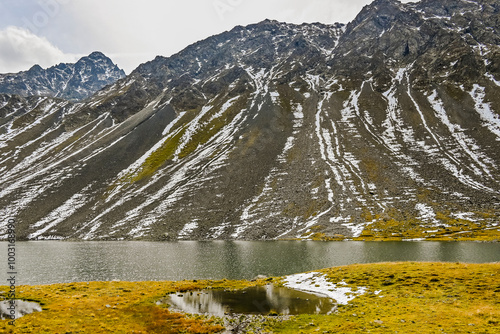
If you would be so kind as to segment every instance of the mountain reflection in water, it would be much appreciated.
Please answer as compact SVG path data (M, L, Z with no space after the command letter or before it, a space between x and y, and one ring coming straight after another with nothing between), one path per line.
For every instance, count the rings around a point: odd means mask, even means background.
M169 304L173 307L187 313L202 314L207 313L218 316L222 316L225 314L262 314L266 315L271 314L287 315L308 314L328 314L335 310L336 306L335 301L329 298L282 287L278 287L271 285L266 285L231 291L221 289L190 291L183 293L172 294L161 302Z

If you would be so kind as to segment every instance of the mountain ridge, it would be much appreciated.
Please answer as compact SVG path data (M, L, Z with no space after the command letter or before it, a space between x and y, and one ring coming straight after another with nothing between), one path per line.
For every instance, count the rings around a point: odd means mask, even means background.
M116 65L107 57L101 52L95 51L89 55L81 58L75 63L61 63L45 69L38 65L32 66L29 70L16 73L0 74L0 93L19 95L26 97L31 96L41 96L61 98L75 101L85 99L107 85L113 83L117 80L125 77L125 72Z
M378 0L364 8L348 26L316 24L293 25L269 20L245 27L238 27L194 44L170 57L160 57L141 65L130 74L78 103L47 99L10 102L0 102L0 112L13 118L0 124L4 143L0 150L0 213L19 219L19 236L26 239L147 240L280 239L369 239L456 238L483 233L489 240L497 238L500 189L500 117L499 82L498 1L424 1L404 4L389 0ZM22 112L11 105L17 103L26 105ZM34 125L25 120L34 118L40 121Z

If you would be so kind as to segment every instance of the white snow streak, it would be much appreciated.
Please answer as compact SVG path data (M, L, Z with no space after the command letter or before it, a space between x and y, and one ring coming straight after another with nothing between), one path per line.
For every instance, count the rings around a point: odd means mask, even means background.
M197 221L193 221L193 222L185 224L185 225L178 235L180 240L181 239L188 237L194 230L198 228L198 223Z
M446 125L453 137L466 154L470 156L482 169L484 171L491 177L491 174L488 167L482 162L480 158L487 159L491 164L491 160L486 157L482 152L479 152L479 148L473 139L468 137L460 126L452 123L449 119L448 115L444 108L442 101L438 98L436 89L428 98L428 99L436 113L436 115L441 121L445 125ZM473 168L476 175L481 175L483 174L481 170L477 168Z
M336 300L338 304L346 305L357 296L365 294L367 291L367 287L358 287L356 292L343 281L336 284L329 282L327 277L323 274L318 272L311 272L309 273L298 274L286 276L284 280L285 281L284 286L294 289L313 293L323 295Z
M86 187L80 192L75 194L62 205L57 208L50 213L32 226L35 227L44 227L32 233L28 236L28 239L34 239L60 223L66 220L87 203L88 196L84 193L91 188L92 184Z
M485 96L485 88L478 85L479 84L474 84L472 91L469 93L473 99L475 103L475 108L479 115L483 121L483 123L491 132L497 136L496 141L500 141L500 116L493 111L489 103L484 102Z
M419 212L418 218L424 221L436 224L440 222L435 219L436 215L432 207L426 205L422 203L418 203L415 205L415 209Z

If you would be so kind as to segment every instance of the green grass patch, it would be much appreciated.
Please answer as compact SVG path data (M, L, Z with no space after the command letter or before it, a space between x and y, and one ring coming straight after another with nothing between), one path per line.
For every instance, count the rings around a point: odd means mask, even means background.
M161 147L150 155L145 161L140 168L139 172L130 179L131 182L136 182L144 178L148 177L152 175L167 161L173 159L175 153L182 137L186 130L186 126L180 130L176 134L166 141L164 143Z
M181 151L178 156L180 160L193 152L200 146L206 143L226 125L230 123L241 110L245 108L247 99L250 95L246 94L242 96L235 102L219 117L215 118L210 121L208 117L214 114L222 108L222 104L216 108L214 107L211 112L206 114L200 121L201 128L191 136L190 140L186 144Z

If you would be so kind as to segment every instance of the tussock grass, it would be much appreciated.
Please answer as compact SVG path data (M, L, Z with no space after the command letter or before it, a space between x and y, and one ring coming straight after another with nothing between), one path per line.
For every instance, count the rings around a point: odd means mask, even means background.
M404 262L351 265L320 270L333 282L345 281L350 287L368 287L367 293L357 297L344 306L340 305L336 313L329 315L303 315L291 317L285 321L272 321L273 317L258 326L268 333L473 333L500 333L500 263L486 264L430 263ZM15 327L9 326L7 320L0 321L0 332L5 333L216 333L222 331L224 322L220 319L203 316L186 315L170 311L163 305L157 305L156 301L173 292L209 288L234 289L268 283L270 280L246 281L219 281L137 282L91 282L18 287L18 298L42 302L43 312L27 315L17 320ZM0 291L7 291L7 286L1 286ZM280 282L280 278L274 278L273 282Z
M492 264L424 263L386 263L353 265L322 270L333 282L346 281L350 287L363 286L369 287L368 293L357 297L345 306L339 306L337 314L331 315L304 315L295 317L291 320L273 326L270 330L275 333L430 333L500 333L500 323L500 263Z

